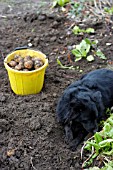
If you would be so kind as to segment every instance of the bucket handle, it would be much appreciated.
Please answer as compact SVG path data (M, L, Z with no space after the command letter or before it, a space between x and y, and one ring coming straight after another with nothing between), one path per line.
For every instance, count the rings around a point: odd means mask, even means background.
M31 49L27 46L23 46L21 47L17 47L13 50L15 51L18 50L29 49ZM47 59L48 59L47 55L46 58Z
M26 46L21 46L23 47L17 47L13 50L15 51L19 50L28 49L30 47Z

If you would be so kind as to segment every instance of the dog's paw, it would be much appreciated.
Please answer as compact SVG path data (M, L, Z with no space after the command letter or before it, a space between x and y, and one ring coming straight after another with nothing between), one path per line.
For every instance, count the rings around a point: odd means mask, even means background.
M79 144L79 141L76 139L73 140L69 143L69 147L71 151L75 151L77 148Z
M66 143L70 143L73 139L73 134L72 130L70 126L66 125L65 128L65 137L66 135L65 139Z

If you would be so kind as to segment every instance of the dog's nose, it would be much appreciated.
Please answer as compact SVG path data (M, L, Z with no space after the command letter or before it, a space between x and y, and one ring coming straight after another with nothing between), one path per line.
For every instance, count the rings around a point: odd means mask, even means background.
M95 133L98 131L98 128L95 128L95 130L94 128L92 132Z

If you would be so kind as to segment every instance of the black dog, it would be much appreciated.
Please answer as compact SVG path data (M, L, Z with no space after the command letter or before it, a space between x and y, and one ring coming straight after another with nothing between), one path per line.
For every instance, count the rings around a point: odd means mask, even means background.
M98 129L98 122L104 117L106 109L112 107L113 103L113 71L106 69L99 69L94 71L93 71L83 76L80 80L76 81L69 86L67 88L64 92L59 101L56 109L58 121L64 126L65 131L67 140L70 146L74 151L78 145L84 138L89 132L94 133L99 130Z

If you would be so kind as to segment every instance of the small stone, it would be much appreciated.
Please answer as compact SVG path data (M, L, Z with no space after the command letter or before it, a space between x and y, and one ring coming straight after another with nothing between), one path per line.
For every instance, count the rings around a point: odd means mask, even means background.
M75 49L76 47L76 45L73 45L72 48Z
M55 14L52 13L47 15L49 19L54 19L55 18Z
M57 21L54 21L51 25L52 28L58 28L59 24Z
M70 167L70 170L74 170L74 167Z
M40 21L42 21L46 20L46 15L44 14L40 14L38 17L39 22Z
M8 121L4 119L0 119L0 128L2 128L2 130L7 130L7 125L10 123Z
M112 43L106 43L107 47L108 46L112 45Z
M15 153L17 159L19 159L22 153L22 151L18 150L16 150Z
M34 37L34 42L38 44L40 39L38 38L40 37L36 37L35 39Z
M34 117L30 119L30 128L31 130L35 130L35 131L40 129L41 127L41 122L39 117Z
M0 99L1 102L5 102L6 101L6 97L5 96L1 96Z
M54 36L50 38L51 43L52 42L55 42L57 38L58 37Z
M64 20L64 16L58 16L56 19L56 21L60 22Z
M72 34L72 32L71 31L67 31L67 33L66 33L68 36Z
M28 43L28 46L31 47L33 46L32 43Z
M67 50L72 50L74 48L71 46L66 47L69 49Z
M96 66L92 65L92 68L95 69L95 67Z
M15 149L11 149L7 151L7 156L11 157L12 156L15 154Z
M3 131L1 127L0 129L0 133L4 132Z
M53 93L53 97L56 97L58 95L55 93Z

